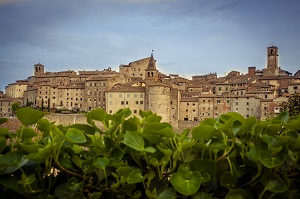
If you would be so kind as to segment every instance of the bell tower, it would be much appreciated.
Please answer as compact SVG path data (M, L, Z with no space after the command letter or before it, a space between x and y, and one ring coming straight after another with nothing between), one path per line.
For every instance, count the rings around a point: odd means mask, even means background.
M278 75L278 69L279 71L278 62L278 48L276 46L272 46L267 48L267 66L266 75L270 76L271 75Z
M44 74L44 65L43 65L39 63L37 64L35 64L34 67L34 76L42 76L40 75Z
M145 73L145 80L146 80L150 81L149 80L153 82L157 82L158 80L158 76L159 74L157 69L156 68L156 61L153 56L153 51L152 51L148 66L146 70L145 71L146 75Z

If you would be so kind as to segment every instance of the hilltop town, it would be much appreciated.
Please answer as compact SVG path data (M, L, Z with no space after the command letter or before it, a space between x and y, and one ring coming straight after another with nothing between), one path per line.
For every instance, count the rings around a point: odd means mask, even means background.
M36 108L48 108L52 110L72 110L89 111L96 108L101 108L110 113L115 113L118 109L129 107L134 115L138 115L139 110L152 111L163 117L163 122L167 122L176 127L187 127L195 125L206 118L217 118L220 114L232 111L237 112L246 117L253 116L261 120L280 113L280 104L286 100L289 95L299 91L300 83L300 70L293 74L280 68L278 64L278 50L276 46L267 47L267 66L261 70L254 67L248 67L248 74L242 74L238 71L232 71L223 77L217 77L216 72L205 75L196 75L189 79L183 78L176 74L167 75L160 72L156 65L156 61L152 53L150 57L138 60L119 66L119 72L108 69L92 71L74 71L70 70L58 72L45 72L46 67L39 63L34 65L34 75L24 80L19 80L6 86L5 93L0 92L0 116L7 116L12 115L11 104L16 102Z

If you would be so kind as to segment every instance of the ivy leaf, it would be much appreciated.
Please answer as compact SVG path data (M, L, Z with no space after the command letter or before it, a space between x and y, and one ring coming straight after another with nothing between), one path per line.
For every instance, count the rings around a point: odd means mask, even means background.
M216 130L213 126L207 125L198 125L200 126L196 127L192 130L192 135L193 139L198 140L208 140L212 138L213 137Z
M36 174L33 174L28 177L23 173L22 176L22 180L18 181L18 183L25 185L30 185L36 180L35 175Z
M225 198L226 199L246 199L246 191L243 189L234 189L236 190L232 190L229 192L228 193Z
M284 125L286 128L291 129L300 130L300 115L296 116L294 116L290 118L289 119Z
M124 136L124 140L123 143L128 146L138 151L143 152L145 151L146 152L154 153L156 150L152 147L150 147L144 148L144 144L145 145L143 137L134 132L129 131L128 130Z
M74 143L83 143L87 141L85 136L82 131L77 129L71 128L72 129L68 129L68 130L65 136L66 136L66 138L69 142Z
M84 124L74 124L69 127L72 128L78 129L85 133L86 134L94 135L95 133L95 128L92 127L92 126Z
M205 176L205 173L210 175L211 180L215 175L217 170L217 166L215 161L208 159L193 159L195 160L191 160L188 164L192 172L193 171L199 171L201 173L201 177Z
M262 164L266 167L269 168L273 168L279 166L284 163L286 156L282 153L277 154L274 158L268 151L260 151L259 154L259 159Z
M0 154L3 152L6 147L6 138L4 137L0 137Z
M5 136L9 134L9 128L0 128L0 136Z
M180 173L173 173L170 180L171 183L176 190L177 191L182 194L186 196L188 196L192 195L196 193L200 187L201 183L201 176L200 172L196 171L197 172L192 172L192 175L187 179Z
M129 131L128 130L124 136L124 140L123 143L128 146L138 151L143 151L144 149L144 140L141 136L134 132Z
M93 165L94 163L94 166L100 169L105 169L109 163L109 159L105 157L103 158L99 158L95 159Z
M22 151L20 150L13 150L15 151L11 151L6 154L2 156L0 156L0 167L3 167L16 165L21 161L22 155Z
M157 197L157 199L176 199L176 190L173 188L167 188L163 190Z
M103 109L99 108L91 110L88 114L87 112L87 120L89 124L93 124L93 121L92 120L100 121L104 121L105 117L107 114Z
M227 171L223 173L220 179L220 185L224 187L235 187L237 182L237 179L236 178L231 172Z
M140 169L133 169L130 173L127 178L127 182L130 184L133 184L141 182L145 179L144 178Z
M8 119L6 118L0 118L0 124L2 124L8 121Z
M51 126L49 121L46 119L42 119L44 118L40 119L39 119L37 123L37 128L41 131L43 132L43 136L45 137L49 135L50 133Z
M69 190L74 191L72 192L76 192L79 191L82 186L82 182L77 179L74 177L73 177L69 179L67 185Z
M282 179L273 173L271 173L265 172L261 179L262 184L265 186L265 189L269 190L269 191L277 193L281 193L287 191L288 189L287 185L284 183Z
M16 111L17 118L20 120L23 125L29 125L37 123L38 120L43 117L46 113L44 112L35 110L28 107L23 107L25 108L21 108Z
M278 120L284 123L286 123L288 121L289 117L289 113L285 111L286 112L282 112L274 118L272 119L274 120Z
M35 130L33 128L29 127L21 127L21 128L17 130L16 134L22 139L29 139L35 137L37 134Z

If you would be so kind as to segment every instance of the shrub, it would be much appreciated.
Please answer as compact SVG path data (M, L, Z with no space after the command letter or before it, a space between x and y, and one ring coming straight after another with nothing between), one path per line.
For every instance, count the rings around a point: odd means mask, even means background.
M43 118L45 113L25 107L17 110L17 116L23 125L15 134L11 133L5 128L0 128L0 198L136 198L201 198L205 199L218 198L299 198L300 176L299 170L300 144L300 136L296 130L300 130L300 116L289 117L287 112L282 113L277 117L267 121L260 121L253 117L244 118L237 113L229 113L221 115L216 119L205 119L196 127L190 131L186 129L182 134L175 133L169 123L161 123L161 117L151 112L139 111L140 118L131 115L130 109L123 109L114 114L108 114L101 109L95 109L86 114L87 118L87 124L76 124L68 126L56 125ZM105 130L100 130L97 125L99 121L103 123ZM1 118L0 123L6 122L7 118Z

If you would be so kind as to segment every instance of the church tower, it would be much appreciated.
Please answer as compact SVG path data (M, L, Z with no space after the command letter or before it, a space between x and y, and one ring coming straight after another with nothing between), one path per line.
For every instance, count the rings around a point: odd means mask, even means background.
M35 64L34 67L34 76L42 76L40 75L44 74L44 65L43 65L39 63L37 64Z
M266 74L267 76L278 75L279 70L278 63L278 48L276 46L272 46L267 48L267 67Z
M153 49L151 55L151 56L149 61L147 69L145 71L146 75L145 73L145 80L148 80L156 82L158 81L159 74L157 69L156 68L156 61L153 56Z

